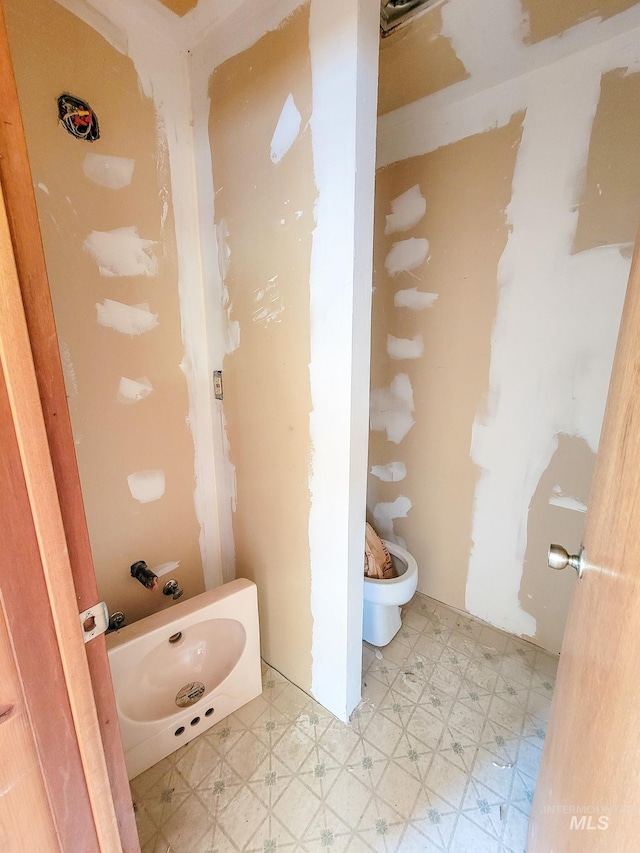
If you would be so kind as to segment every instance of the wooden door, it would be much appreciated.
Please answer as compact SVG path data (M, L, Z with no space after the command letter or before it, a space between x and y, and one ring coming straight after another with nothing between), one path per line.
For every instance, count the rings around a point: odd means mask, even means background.
M0 769L0 850L13 851L36 849L49 852L61 849L60 845L74 840L71 831L65 833L65 802L77 804L77 837L87 850L96 849L97 842L79 751L75 742L73 720L64 684L64 679L19 452L3 370L0 370L0 428L3 448L0 454L0 527L2 547L0 551L0 732L2 747ZM47 689L42 689L42 666L48 670ZM55 715L50 713L51 706L57 709Z
M634 255L587 516L584 542L587 564L583 578L576 583L561 654L550 719L530 820L528 853L605 851L609 853L630 853L640 848L640 238ZM549 588L554 582L550 569Z
M30 644L34 667L40 665L39 675L33 674L34 697L46 705L47 715L54 721L62 712L55 699L54 685L65 684L74 728L53 727L40 744L49 748L57 738L59 758L42 764L50 799L64 801L68 788L56 781L55 768L59 763L59 774L82 772L91 810L89 814L82 797L66 799L66 812L52 810L63 851L120 850L137 853L139 846L120 737L104 637L77 648L77 613L99 601L96 586L46 272L24 135L0 2L0 179L2 203L1 255L2 273L1 327L4 377L31 511L41 567L44 574L63 674L59 674L37 651L42 640L39 631L44 622L35 623L18 609L21 598L28 604L25 582L37 575L15 558L11 570L16 584L22 583L22 593L9 599L2 589L4 612L8 622L19 627ZM85 820L97 824L97 842L83 844L77 828ZM17 667L22 679L22 660L15 645ZM70 762L74 751L79 754L80 765Z

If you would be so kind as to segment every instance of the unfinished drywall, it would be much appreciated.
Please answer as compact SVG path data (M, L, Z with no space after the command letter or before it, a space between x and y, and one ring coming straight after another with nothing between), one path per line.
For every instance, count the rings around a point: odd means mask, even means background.
M308 530L310 499L308 478L311 450L309 428L311 401L308 366L310 359L309 276L316 195L309 124L312 97L309 46L309 4L305 4L273 31L263 36L255 45L217 67L211 78L210 142L215 191L215 220L230 322L237 325L237 346L224 360L225 411L231 458L237 476L236 509L233 522L237 573L258 584L263 656L308 691L311 685L311 591Z
M200 191L203 275L216 320L211 340L212 364L225 370L225 397L222 414L230 439L226 452L238 468L217 466L233 496L238 473L234 534L240 529L244 543L237 543L239 571L258 571L264 653L268 660L344 720L360 699L362 600L365 505L372 240L379 8L353 0L312 0L301 9L297 0L278 0L274 3L236 8L193 48L191 65L195 147ZM250 69L231 89L210 87L224 70L253 64L273 42L279 47L259 81ZM263 417L277 399L294 429L277 413L273 426ZM232 218L222 214L237 195L251 198L251 209L237 204ZM236 118L243 115L256 133L246 140ZM225 126L244 137L238 147L226 140ZM233 119L219 125L217 97ZM226 282L235 270L247 270L251 278ZM256 255L253 261L233 249L234 241ZM245 84L249 89L253 112L242 105ZM292 39L280 36L293 22L298 22ZM256 460L257 481L245 457ZM242 377L233 363L246 366Z
M578 209L578 220L573 246L573 252L579 252L605 245L627 244L629 254L640 224L640 116L637 106L640 102L640 73L628 73L626 67L608 72L602 76L600 96L592 130L583 192Z
M560 36L571 27L594 18L600 20L609 18L636 5L635 0L566 0L560 4L552 0L522 0L522 7L527 17L528 29L527 41L534 43L555 36Z
M378 346L373 362L386 359L388 382L377 402L396 410L391 425L401 443L381 443L381 433L373 430L369 506L372 515L421 556L419 588L511 632L529 636L552 651L558 651L572 581L546 568L546 547L550 536L574 548L584 522L585 480L597 447L629 265L630 240L638 225L637 197L625 187L638 185L635 145L612 140L633 139L636 126L633 106L640 55L640 4L626 5L622 12L606 3L559 38L528 43L528 17L516 0L500 0L489 7L474 0L450 0L440 6L441 30L470 77L380 117L378 140L379 177L394 170L404 178L377 200L378 221L394 223L418 214L417 195L402 197L415 183L426 202L425 221L447 220L449 200L430 207L430 198L445 197L440 185L451 178L441 169L426 182L401 167L449 150L476 135L507 127L516 113L524 116L520 138L513 140L512 169L493 182L488 194L503 198L507 239L495 269L495 314L488 324L481 313L477 331L490 354L484 388L476 396L473 422L462 442L457 419L433 452L434 428L467 392L467 375L445 379L447 364L428 361L429 342L448 332L438 315L441 289L450 287L461 264L474 268L476 246L496 231L465 213L437 277L430 273L436 255L431 235L418 229L376 236L376 255L387 259L392 234L415 282L405 284L392 309L373 316ZM425 519L454 497L462 520L471 511L471 528L459 522L465 546L435 536L439 550L425 540ZM410 269L410 255L419 257L412 237L430 240L424 264ZM441 384L420 392L421 373L440 370ZM434 323L428 335L413 320L416 311ZM403 84L400 64L389 71L396 86ZM424 453L437 457L427 471L421 459ZM399 324L398 306L413 305ZM387 272L398 270L397 256L389 258ZM459 358L476 342L460 343ZM466 305L462 299L459 322L464 324ZM451 459L439 468L437 453ZM474 484L467 472L480 472ZM386 481L375 474L390 471Z
M142 94L141 82L132 62L92 28L52 0L6 3L10 39L26 133L59 338L82 486L99 591L111 611L122 609L129 622L171 603L158 591L150 593L129 576L129 565L143 558L151 568L169 569L190 597L203 590L203 571L199 540L201 532L194 505L194 444L188 421L190 407L183 363L174 208L165 140L153 102ZM87 100L98 116L101 138L91 143L71 137L58 122L56 98L66 92Z
M379 81L378 112L383 114L436 92L468 77L466 70L452 48L450 40L441 34L442 18L439 8L419 17L408 26L404 26L380 41ZM397 71L402 68L402 80L399 81Z
M381 533L408 543L428 582L429 594L462 609L465 604L466 570L470 553L474 490L480 473L469 454L474 419L485 398L491 353L491 332L498 301L497 266L509 235L505 215L524 116L517 113L506 127L473 136L420 157L404 160L380 169L377 174L372 345L370 469L399 462L407 473L400 482L385 482L373 473L368 494L371 519ZM397 423L408 394L412 396L410 416ZM404 496L408 505L397 507L398 494ZM413 245L422 250L415 258L411 254ZM384 389L397 389L393 400ZM404 513L392 520L399 509Z
M164 6L177 15L182 16L189 12L197 6L199 0L157 0Z

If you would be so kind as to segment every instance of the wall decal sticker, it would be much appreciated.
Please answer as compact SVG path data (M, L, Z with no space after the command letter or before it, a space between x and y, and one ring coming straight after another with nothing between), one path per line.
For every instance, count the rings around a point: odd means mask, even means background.
M63 94L57 99L59 120L66 130L72 135L77 138L92 142L98 139L100 135L97 116L87 103L69 94Z

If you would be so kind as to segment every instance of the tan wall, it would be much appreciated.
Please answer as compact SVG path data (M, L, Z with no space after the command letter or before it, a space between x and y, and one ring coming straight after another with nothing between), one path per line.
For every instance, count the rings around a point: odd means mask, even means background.
M533 43L538 42L550 37L562 35L566 30L582 22L597 18L605 20L636 5L636 0L566 0L560 4L552 0L525 0L522 4L523 10L526 16L529 30L527 40Z
M441 34L442 20L440 9L436 9L428 14L424 14L407 26L402 27L380 41L378 112L382 114L443 89L468 77L466 70L456 55L449 39ZM402 77L398 78L398 69L402 69Z
M157 127L153 104L142 96L134 66L98 34L52 0L10 0L5 5L55 311L87 517L99 589L110 610L123 609L130 622L171 603L159 590L151 594L129 576L129 564L144 558L150 567L179 560L180 566L173 573L190 597L204 589L194 504L194 448L187 421L188 404L185 380L180 365L183 355L178 298L175 236L165 150ZM56 98L65 91L83 98L96 110L102 138L92 143L73 138L58 124ZM132 306L147 304L158 325L140 334L129 334L99 324L97 305L109 300ZM133 229L127 250L127 236L115 236L113 258L101 261L120 275L102 275L85 241L94 232L109 232L118 229ZM165 483L164 496L144 503L133 497L127 482L131 473L162 470ZM103 170L102 181L112 182L122 162L95 160L104 156L133 160L132 182L118 189L101 184L87 176L89 154ZM145 376L154 390L139 402L122 402L118 396L121 377L136 380ZM104 177L105 163L111 175ZM135 234L145 242L136 244Z
M193 9L197 6L198 0L159 0L163 5L176 14L182 16Z
M640 103L640 73L628 73L626 69L616 69L603 75L601 82L601 93L592 129L584 189L578 210L578 222L573 247L573 252L581 252L601 245L633 243L640 224L640 148L638 141L640 130L640 114L636 106Z
M230 322L239 324L239 346L224 361L225 413L232 461L236 469L237 503L234 519L237 575L253 579L258 584L263 654L266 660L308 691L311 679L310 566L308 532L310 497L308 485L310 454L309 415L311 404L308 366L310 358L309 276L315 190L310 133L311 88L308 3L250 48L219 66L211 77L210 139L215 192L215 218L221 254L229 257L224 277ZM300 134L279 162L271 160L271 143L282 109L290 94L300 115Z
M509 233L505 217L523 116L517 114L509 125L380 169L377 173L371 389L387 388L398 374L408 375L413 393L415 425L399 443L387 439L387 431L373 430L370 439L370 467L403 462L408 474L402 482L385 482L371 475L369 494L370 521L377 524L373 514L385 516L381 503L395 502L400 494L413 503L407 517L398 519L393 526L394 533L406 541L424 572L424 586L431 596L464 609L467 565L470 551L474 490L480 472L469 455L473 422L487 392L491 333L498 299L497 266ZM426 200L426 214L410 229L385 235L385 224L395 198L417 185ZM391 276L384 265L394 245L410 239L428 239L429 256L419 267ZM388 336L408 340L423 339L423 353L417 358L399 358L388 355ZM438 296L431 307L421 309L393 304L397 293L415 288Z
M553 4L534 0L524 3L528 24L517 33L507 27L485 46L455 0L451 0L382 41L380 81L384 167L377 172L372 373L372 425L369 468L402 462L407 476L386 483L370 475L368 511L384 532L405 541L420 563L419 590L533 639L550 650L558 651L575 579L546 569L546 548L550 541L579 546L632 242L640 221L640 161L638 157L640 74L630 73L600 48L596 21L575 32L575 57L562 41L563 60L512 85L540 41L593 18L608 19L639 4L620 2ZM384 234L392 202L416 184L425 199L426 213L406 231ZM430 249L422 262L392 276L384 266L395 242L426 237ZM403 410L408 430L397 444L387 437L380 405ZM435 295L429 307L415 310L393 304L396 292L413 288ZM442 52L444 41L450 51L438 75L404 84L408 69L428 68ZM402 391L394 396L391 382L399 373L408 376L412 400ZM471 115L499 128L470 135ZM500 110L506 98L521 105L506 125ZM398 359L389 354L400 347L415 357ZM427 153L414 157L423 133ZM517 21L519 4L504 1ZM413 154L393 162L403 145ZM609 49L627 51L622 38ZM493 88L482 89L483 74ZM390 143L395 128L400 144ZM404 105L396 120L392 110Z

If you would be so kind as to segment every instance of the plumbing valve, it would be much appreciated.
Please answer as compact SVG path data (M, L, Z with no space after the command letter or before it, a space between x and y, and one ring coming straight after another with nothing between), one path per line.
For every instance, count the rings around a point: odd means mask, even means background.
M178 583L175 579L171 579L164 584L163 589L163 594L167 596L172 596L173 600L179 599L183 594L184 590L179 587Z
M146 561L140 560L131 565L130 570L131 576L136 579L149 590L155 590L158 584L158 578L147 566Z

